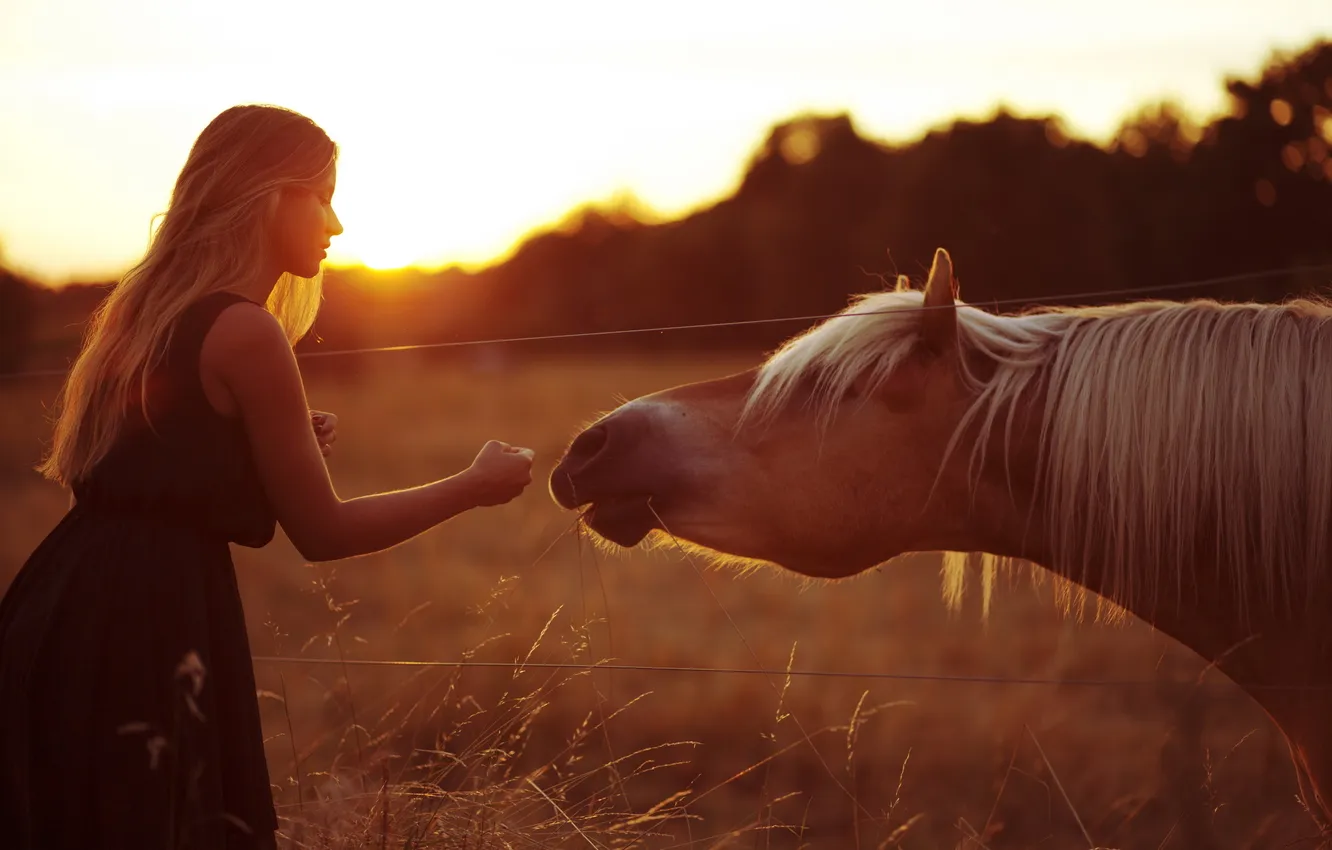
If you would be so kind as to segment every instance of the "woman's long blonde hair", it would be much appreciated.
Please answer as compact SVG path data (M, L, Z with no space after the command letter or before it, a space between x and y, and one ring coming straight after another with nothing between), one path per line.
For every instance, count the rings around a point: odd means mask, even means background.
M338 150L326 133L307 117L287 109L263 105L232 106L213 119L196 140L174 186L170 202L142 260L126 273L90 317L81 349L60 395L51 453L37 471L68 487L85 477L113 446L135 402L147 413L147 380L164 355L177 321L186 308L206 295L235 288L263 274L266 241L282 187L319 180L334 164ZM269 296L267 308L279 319L293 345L312 327L321 299L322 277L302 278L283 272Z

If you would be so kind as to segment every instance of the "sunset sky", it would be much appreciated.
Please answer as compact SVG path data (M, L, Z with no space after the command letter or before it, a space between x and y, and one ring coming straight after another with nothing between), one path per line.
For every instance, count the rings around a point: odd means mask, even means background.
M1001 102L1025 113L1059 112L1073 133L1101 140L1140 104L1171 96L1204 116L1221 107L1223 74L1253 75L1273 49L1297 49L1332 33L1330 0L1124 0L1083 6L1062 0L878 0L603 2L294 3L283 0L236 0L226 3L173 0L1 0L0 22L0 262L48 282L114 276L143 252L152 215L162 209L193 138L214 115L235 102L274 102L305 112L325 127L342 148L335 205L346 228L329 261L380 266L481 263L503 254L519 237L580 205L629 191L663 215L678 215L731 191L746 159L773 123L805 110L850 112L864 134L902 141L955 116L985 117Z

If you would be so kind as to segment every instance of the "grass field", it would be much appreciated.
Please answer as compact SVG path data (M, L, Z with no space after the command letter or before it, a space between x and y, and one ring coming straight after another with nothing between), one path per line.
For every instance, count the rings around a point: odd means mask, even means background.
M537 450L537 482L514 503L465 515L391 551L347 562L307 566L283 537L261 551L235 549L255 655L317 659L567 663L761 669L768 674L447 666L430 668L256 661L275 792L291 846L584 847L1231 848L1285 847L1309 833L1284 745L1256 706L1220 677L1193 656L1141 624L1104 626L1061 620L1045 590L1017 582L997 592L992 618L982 625L976 599L951 616L940 601L937 557L920 555L844 583L809 586L776 571L736 577L671 550L611 554L591 547L545 492L544 478L577 428L624 397L734 370L748 360L593 357L575 361L432 363L397 353L369 360L355 379L310 376L310 403L341 418L331 473L343 497L412 485L459 470L492 436ZM65 508L65 496L30 472L46 435L43 417L57 387L29 381L0 383L0 542L0 584L7 581ZM795 671L1081 680L1071 684L791 675Z

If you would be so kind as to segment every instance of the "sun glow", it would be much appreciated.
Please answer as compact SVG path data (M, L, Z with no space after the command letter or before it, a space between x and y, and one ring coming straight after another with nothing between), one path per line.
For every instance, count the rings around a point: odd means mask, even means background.
M455 93L447 111L413 116L413 133L402 134L399 121L365 122L358 105L312 103L305 111L318 119L339 145L338 181L333 203L345 230L333 240L330 263L387 269L411 266L427 269L450 265L480 267L504 257L532 232L554 226L576 208L591 203L612 205L628 193L644 215L682 214L701 200L731 189L737 172L721 158L679 145L672 156L660 143L641 145L631 169L616 161L616 147L625 159L639 128L622 120L617 133L608 115L585 116L552 108L549 113L506 117L489 130L464 131L458 112L483 112L486 103L508 101L520 96L517 82L492 81L463 96ZM740 127L735 127L729 149L738 163L755 140ZM582 129L533 140L533 127L562 123ZM654 194L657 204L641 201L624 187L634 184Z
M543 210L529 208L524 216L521 204L508 201L483 168L411 149L414 145L372 134L354 134L349 140L335 135L342 149L334 205L345 231L333 240L329 261L339 265L360 265L382 270L413 266L428 268L449 264L478 265L507 252L526 230L540 222ZM532 198L540 197L543 187L538 183L527 186ZM415 163L411 173L407 173L405 160Z
M730 193L773 124L806 113L849 112L864 135L899 142L957 117L986 117L1002 102L1023 114L1061 114L1072 133L1103 139L1144 102L1171 96L1204 113L1222 105L1221 71L1249 74L1275 45L1298 47L1328 28L1320 0L1270 0L1282 9L1257 20L1237 2L1126 0L1112 8L1026 0L998 7L978 0L910 1L829 0L816 17L795 6L680 0L666 12L595 0L561 4L331 7L317 15L287 0L234 0L225 16L177 0L130 0L105 6L81 0L7 0L0 28L0 112L23 132L0 134L0 234L8 263L47 280L118 273L141 255L151 217L161 211L194 136L219 111L238 102L277 103L303 111L326 128L342 149L335 206L346 228L330 250L329 263L387 268L485 265L503 257L527 234L562 221L573 209L630 193L660 217L675 217ZM291 53L292 40L314 46L319 58Z

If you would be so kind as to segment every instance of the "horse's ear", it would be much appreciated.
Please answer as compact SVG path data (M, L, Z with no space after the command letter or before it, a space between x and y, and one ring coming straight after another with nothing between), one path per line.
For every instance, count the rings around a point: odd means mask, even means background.
M957 319L955 306L958 289L951 260L946 250L937 248L924 292L924 309L921 313L921 331L922 341L937 353L949 352L955 347L957 338Z

